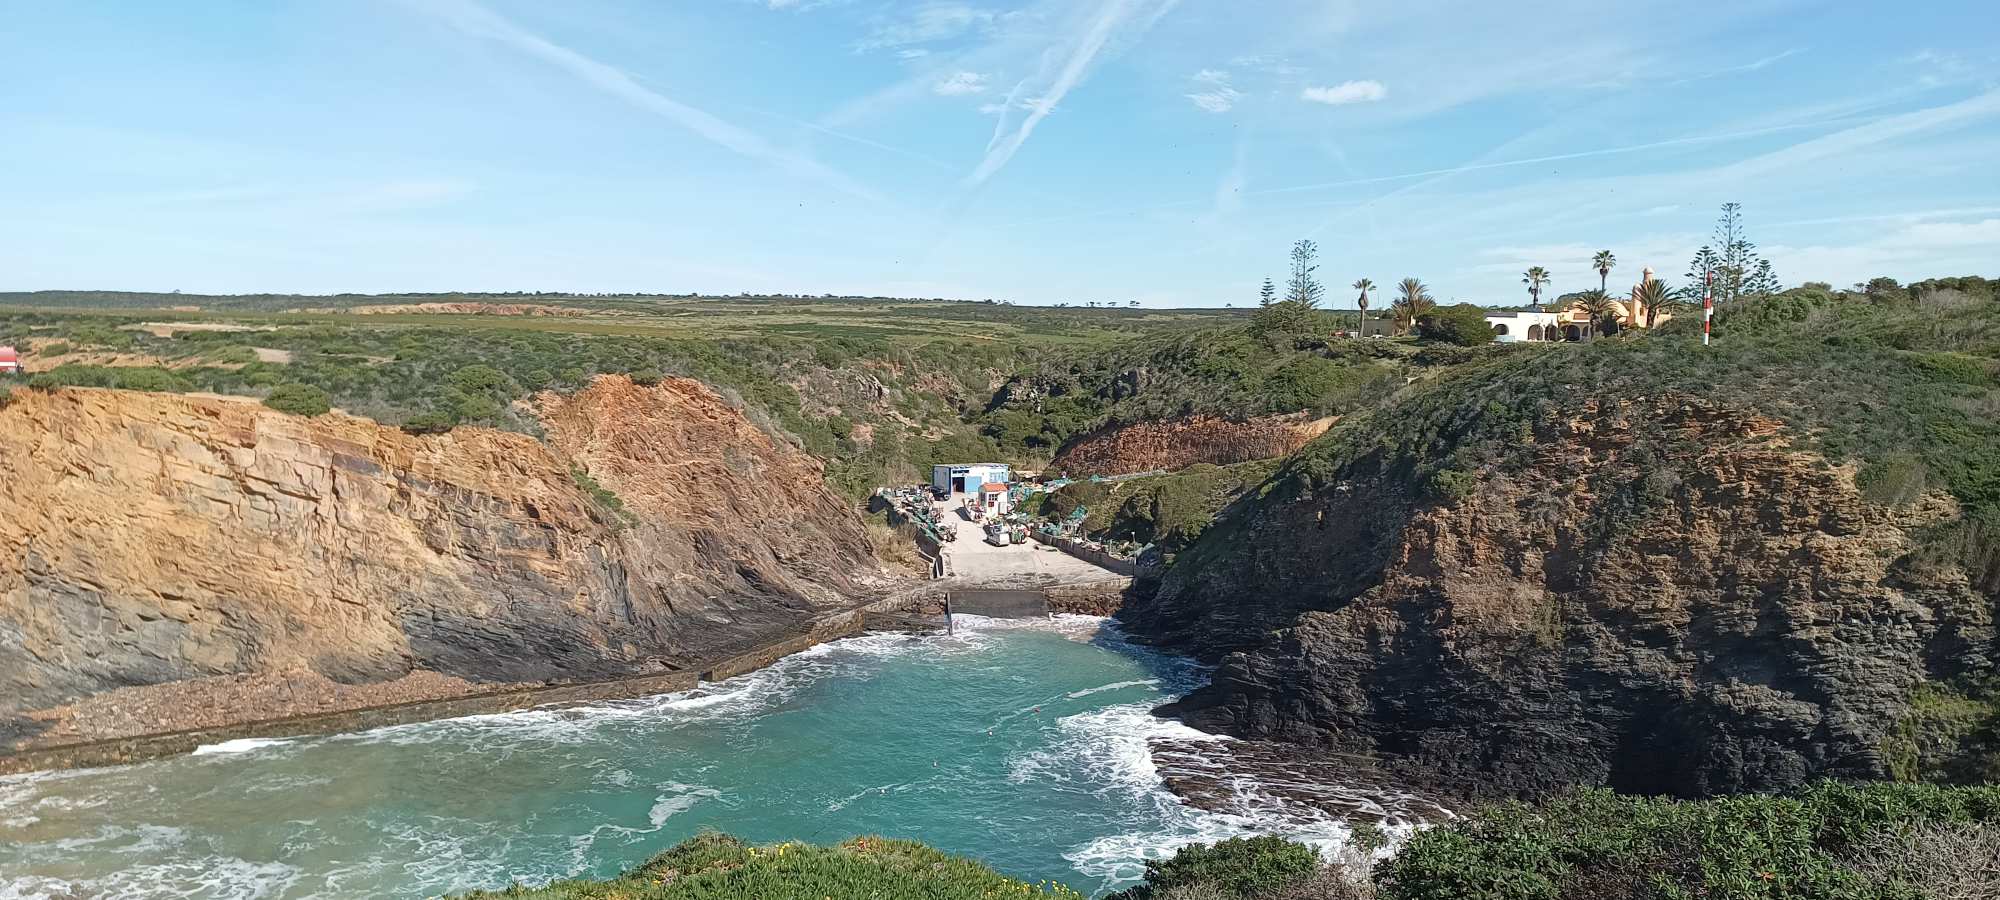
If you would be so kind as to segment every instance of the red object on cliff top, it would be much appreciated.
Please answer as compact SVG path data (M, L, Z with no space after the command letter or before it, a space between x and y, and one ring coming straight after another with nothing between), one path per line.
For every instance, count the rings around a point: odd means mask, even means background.
M19 363L19 357L15 348L8 346L0 346L0 365L4 365L11 364L18 367Z

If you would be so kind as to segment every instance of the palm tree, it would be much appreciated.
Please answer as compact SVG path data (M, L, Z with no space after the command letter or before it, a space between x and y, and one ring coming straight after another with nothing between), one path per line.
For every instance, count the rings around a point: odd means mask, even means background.
M1615 322L1616 308L1612 299L1604 290L1584 291L1578 298L1577 305L1586 313L1592 329L1605 334L1610 334L1609 323Z
M1592 265L1600 274L1600 291L1607 290L1608 274L1616 266L1616 259L1611 250L1601 250L1594 255Z
M1369 306L1369 293L1375 286L1372 280L1364 277L1355 281L1352 286L1360 292L1357 302L1359 312L1360 330L1365 331L1366 314Z
M1635 302L1645 311L1645 327L1649 329L1653 328L1660 308L1670 302L1671 292L1661 280L1656 278L1647 280L1640 285L1634 297Z
M1536 310L1541 311L1539 298L1542 287L1548 284L1550 280L1549 274L1545 268L1538 265L1530 268L1524 273L1523 282L1529 286L1529 291Z
M1420 279L1409 277L1401 280L1399 284L1399 295L1392 305L1399 333L1415 325L1417 321L1435 307L1435 302Z

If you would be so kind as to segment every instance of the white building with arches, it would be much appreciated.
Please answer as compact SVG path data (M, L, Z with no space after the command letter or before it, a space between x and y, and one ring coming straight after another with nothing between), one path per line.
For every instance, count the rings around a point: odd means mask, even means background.
M1550 342L1563 340L1561 317L1559 313L1531 311L1495 311L1486 313L1486 320L1493 329L1496 341L1504 343L1527 342Z

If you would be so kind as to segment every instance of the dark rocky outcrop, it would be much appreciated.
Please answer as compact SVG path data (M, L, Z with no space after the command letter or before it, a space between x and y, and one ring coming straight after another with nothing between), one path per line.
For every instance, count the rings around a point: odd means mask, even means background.
M1562 415L1514 417L1498 403L1462 402L1470 418L1400 448L1381 425L1342 427L1296 458L1255 498L1239 503L1172 568L1156 595L1133 602L1121 615L1133 633L1218 663L1212 683L1166 709L1199 727L1381 757L1393 770L1467 794L1535 794L1578 783L1688 796L1783 788L1821 777L1887 777L1886 751L1918 685L1992 669L1995 603L1958 567L1924 552L1919 538L1961 515L1952 497L1936 492L1896 505L1870 501L1856 487L1853 472L1791 442L1780 423L1737 407L1681 396L1570 403ZM1407 405L1384 414L1422 418L1425 408Z

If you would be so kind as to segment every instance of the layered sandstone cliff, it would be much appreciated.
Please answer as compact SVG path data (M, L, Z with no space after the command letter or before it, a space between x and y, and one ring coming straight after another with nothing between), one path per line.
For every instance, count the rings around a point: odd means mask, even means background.
M1065 472L1098 475L1115 475L1160 470L1177 470L1200 463L1223 465L1288 455L1328 430L1336 419L1290 415L1260 417L1240 421L1211 416L1202 416L1110 426L1072 441L1056 456L1052 467Z
M606 376L573 398L541 398L549 440L470 427L423 438L338 413L305 420L245 400L100 390L16 391L0 411L0 720L110 689L216 676L304 671L340 682L364 684L426 671L478 682L547 682L659 670L778 637L866 588L877 572L858 521L824 486L817 461L765 435L697 381L671 380L652 388Z
M1666 397L1572 403L1562 414L1493 424L1502 406L1469 401L1454 441L1421 434L1410 443L1438 456L1401 454L1375 432L1330 435L1275 479L1263 500L1242 504L1182 557L1156 595L1123 612L1134 632L1219 663L1211 683L1168 709L1201 727L1383 757L1396 770L1474 794L1537 793L1576 783L1687 795L1781 788L1824 776L1886 777L1885 750L1918 684L1992 670L1995 599L1975 587L1960 568L1921 551L1921 536L1959 516L1955 502L1937 493L1894 507L1866 500L1849 471L1790 444L1778 422L1704 399ZM1462 436L1483 430L1506 438L1475 447Z

